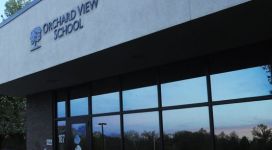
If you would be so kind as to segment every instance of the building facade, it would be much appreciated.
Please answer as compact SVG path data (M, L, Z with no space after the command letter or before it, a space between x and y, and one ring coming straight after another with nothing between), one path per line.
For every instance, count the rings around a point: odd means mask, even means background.
M272 94L271 67L272 58L270 54L272 31L272 2L268 0L257 1L243 0L133 0L34 0L33 2L0 24L0 94L27 97L27 150L47 149L62 150L188 150L198 149L203 150L261 150L267 150L272 148L272 137L270 129L272 129Z

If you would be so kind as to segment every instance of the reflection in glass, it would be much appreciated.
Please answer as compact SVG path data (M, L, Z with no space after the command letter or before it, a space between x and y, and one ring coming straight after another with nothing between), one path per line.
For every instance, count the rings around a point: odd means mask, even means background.
M158 107L158 101L157 86L151 86L147 87L141 88L129 90L123 92L123 100L124 110L133 110L138 109L153 108Z
M86 129L86 124L84 123L80 123L76 124L72 124L71 129L72 127L72 149L81 149L83 150L87 148L87 144Z
M104 94L100 95L92 96L92 108L93 114L105 113L114 112L118 112L119 110L119 93L117 92L112 93Z
M269 144L269 139L271 139L272 135L267 134L268 132L272 133L272 116L271 118L272 110L272 101L270 100L268 101L250 102L246 103L217 106L214 107L214 112L215 132L217 139L217 146L218 150L246 149L247 150L265 150L272 149L272 145L271 140Z
M65 142L66 126L66 121L58 121L57 124L57 133L58 137L57 135L58 143L57 141L58 150L66 150L65 146Z
M164 111L163 114L164 135L165 145L165 150L207 150L211 148L210 141L211 140L209 131L209 117L208 108L206 107L202 107L198 108L195 108L175 110Z
M66 107L65 103L66 105L65 101L60 101L62 102L57 102L57 116L58 118L62 118L66 117Z
M158 112L150 112L146 113L128 114L124 115L124 122L125 142L125 148L128 150L158 150L160 149L159 140L159 121Z
M120 127L120 116L118 115L114 116L98 117L94 117L93 120L93 136L94 150L120 150L121 148L121 139L120 132L121 134Z
M161 85L162 96L162 100L163 106L169 106L186 104L199 103L203 102L207 102L207 92L206 77L201 77L197 78L167 83Z
M76 99L70 101L71 109L71 116L75 116L88 115L88 98L86 97L82 98Z
M269 79L268 76L270 76L270 72L266 72L268 71L262 66L258 67L256 67L252 68L229 72L225 73L217 74L211 76L212 90L212 95L214 100L219 100L234 99L247 97L262 96L271 94L272 89L272 85L269 83Z

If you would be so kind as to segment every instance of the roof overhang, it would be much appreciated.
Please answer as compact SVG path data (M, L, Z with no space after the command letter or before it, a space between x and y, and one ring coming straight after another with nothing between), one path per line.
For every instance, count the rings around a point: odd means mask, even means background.
M48 69L43 70L0 85L0 94L15 95L23 96L50 90L81 84L95 80L117 75L146 68L188 59L215 53L222 51L229 51L235 48L272 39L272 4L271 0L261 0L259 1L252 1L248 3L231 8L182 24L121 44L62 64L56 66ZM255 49L256 53L259 51Z

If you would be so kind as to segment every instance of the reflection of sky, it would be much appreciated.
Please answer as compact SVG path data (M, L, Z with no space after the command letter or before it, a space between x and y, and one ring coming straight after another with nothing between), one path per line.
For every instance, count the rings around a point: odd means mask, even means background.
M212 75L212 88L213 98L217 100L266 95L272 90L272 86L268 82L267 74L262 67L256 67L254 68L241 70L227 73ZM261 123L272 126L272 118L268 115L272 113L272 101L263 101L261 102L257 102L236 104L217 106L214 107L214 112L216 132L224 131L228 133L234 130L240 135L249 135L253 127ZM208 101L207 100L207 93L205 76L198 78L163 84L162 87L162 97L164 106L176 105ZM196 131L202 128L208 130L209 126L208 111L206 108L194 108L190 109L166 111L163 114L165 132L171 133L178 130L183 130ZM124 91L123 94L124 110L151 108L158 106L157 86L151 86L142 88ZM125 131L134 130L139 132L159 130L158 112L153 113L146 113L130 114L124 115ZM119 111L119 93L112 93L103 95L93 96L93 112L96 113ZM86 98L73 101L71 100L72 114L77 115L84 114L88 114L88 100ZM106 127L105 134L115 134L114 132L119 130L119 118L109 117L102 117L96 118L97 122L102 121L113 125ZM95 130L99 131L99 127L94 127ZM63 107L61 111L65 112Z
M163 114L164 132L168 134L171 133L171 134L178 131L184 131L184 130L193 132L198 131L202 128L206 130L207 131L209 131L209 118L208 107L202 107L200 108L191 108L187 109L175 110L164 111Z
M158 101L157 86L149 86L151 87L137 88L139 89L128 90L123 92L123 96L124 110L131 110L136 109L151 108L158 107Z
M92 108L93 114L103 113L114 112L118 112L119 110L119 93L117 92L113 93L106 94L94 96L92 98Z
M57 117L60 118L67 116L65 114L66 109L64 108L66 108L65 103L65 101L61 101L63 102L58 102L57 105Z
M219 106L215 106L214 109L214 118L216 131L217 133L224 130L227 132L236 131L241 134L239 135L241 136L245 135L249 135L253 127L254 127L259 124L265 124L271 127L272 125L272 120L271 116L272 112L272 100L267 101L253 102L237 104L232 104ZM238 130L241 129L240 133Z
M81 123L77 124L72 124L72 129L73 135L77 135L86 136L86 124L84 123Z
M163 106L170 106L175 105L188 104L202 102L207 102L207 92L206 77L200 77L198 78L197 78L185 80L174 82L164 84L163 83L161 87L162 91L162 100Z
M225 73L213 75L211 76L212 86L213 99L217 100L232 99L247 97L259 96L268 95L272 89L272 87L268 80L266 71L261 67L257 67L253 68L247 69L242 70Z
M81 98L73 100L70 101L71 109L71 116L87 115L88 113L88 97L84 97L86 98Z
M155 132L159 133L159 119L158 112L149 112L147 113L142 113L132 114L128 114L124 115L124 128L125 132L130 131L136 131L140 133L144 132L145 131L157 131Z
M239 137L239 138L243 138L241 137L245 136L249 139L251 140L253 139L252 132L251 134L253 127L257 126L257 124L255 125L240 127L224 128L219 129L221 128L219 128L215 130L215 134L218 135L223 132L227 135L231 135L229 134L232 133L234 130L235 132Z
M66 121L58 121L57 123L59 127L62 126L66 126Z
M118 114L117 116L113 116L99 117L94 117L93 120L93 132L100 132L101 134L102 130L100 125L97 124L102 123L106 123L108 124L104 126L104 134L108 136L120 136L120 117Z

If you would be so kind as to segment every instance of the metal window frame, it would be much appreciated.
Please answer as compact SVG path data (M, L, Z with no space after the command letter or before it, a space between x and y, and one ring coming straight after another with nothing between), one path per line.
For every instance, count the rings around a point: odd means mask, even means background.
M168 110L186 109L191 108L207 107L209 111L209 117L210 133L211 137L210 141L212 145L212 150L216 150L216 139L214 121L213 106L223 105L241 103L263 101L272 100L272 95L259 96L253 97L248 97L235 99L221 100L213 101L212 95L211 80L211 73L208 66L207 64L207 71L205 77L206 77L206 81L208 100L207 102L189 104L185 104L172 106L168 106L162 107L162 96L161 85L160 74L160 68L158 68L157 73L157 82L155 86L157 86L158 100L158 107L154 108L141 109L133 110L129 110L123 111L123 85L122 81L123 75L118 76L120 85L118 92L119 92L119 105L120 111L118 112L103 113L97 114L92 114L92 90L90 85L88 98L89 108L89 114L84 116L71 117L70 112L70 89L65 90L67 94L66 105L66 118L58 118L56 113L57 107L56 105L57 101L57 91L52 92L52 96L53 102L52 106L53 108L53 117L54 117L52 122L53 126L53 149L57 149L56 139L57 137L57 121L66 121L66 134L71 136L69 125L71 120L75 118L88 118L89 123L87 131L90 131L90 137L89 144L92 149L94 148L93 139L93 117L102 117L107 116L120 115L121 145L121 150L125 150L125 144L124 121L124 115L129 114L149 112L158 112L159 116L160 141L161 150L165 149L164 139L163 116L163 111ZM71 147L67 143L66 146ZM66 143L68 142L66 139Z

